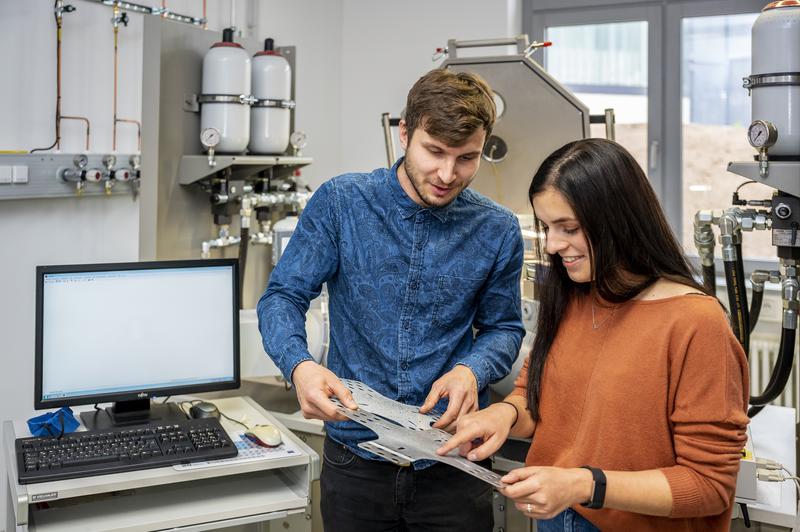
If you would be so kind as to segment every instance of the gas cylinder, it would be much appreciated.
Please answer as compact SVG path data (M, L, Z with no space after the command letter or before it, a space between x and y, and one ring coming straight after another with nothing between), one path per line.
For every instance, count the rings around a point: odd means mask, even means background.
M268 154L283 154L289 145L291 110L295 106L291 99L291 67L288 61L274 49L273 39L267 38L265 42L264 50L255 54L252 61L252 85L254 101L251 111L251 124L249 149L251 153Z
M240 44L233 42L233 29L223 29L223 40L212 45L203 60L201 106L201 131L211 128L218 130L221 138L215 149L217 153L241 153L246 149L249 141L250 127L251 81L251 61L249 55Z
M745 81L745 87L750 89L752 97L752 119L770 121L777 129L777 141L769 150L770 158L783 157L797 160L800 156L800 0L783 0L772 2L765 6L752 27L752 73Z

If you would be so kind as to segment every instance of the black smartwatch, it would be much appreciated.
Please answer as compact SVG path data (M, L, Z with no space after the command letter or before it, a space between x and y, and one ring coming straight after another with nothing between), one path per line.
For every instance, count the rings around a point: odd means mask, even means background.
M599 509L603 508L606 489L606 477L602 470L588 466L580 466L583 468L587 469L592 473L593 481L593 486L591 500L580 505L592 509Z

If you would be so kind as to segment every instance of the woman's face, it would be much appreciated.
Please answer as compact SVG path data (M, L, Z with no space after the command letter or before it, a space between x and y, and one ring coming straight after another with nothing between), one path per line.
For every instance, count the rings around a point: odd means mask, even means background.
M592 281L592 271L590 245L572 209L562 194L551 186L533 196L532 202L536 217L544 224L546 235L546 249L549 254L558 254L570 278L577 283L584 283Z

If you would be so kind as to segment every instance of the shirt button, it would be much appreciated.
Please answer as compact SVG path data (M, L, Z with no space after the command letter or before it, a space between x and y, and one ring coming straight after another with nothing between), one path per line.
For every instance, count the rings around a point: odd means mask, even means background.
M403 326L405 330L409 330L411 328L411 324L410 321L405 321Z
M416 249L418 250L422 250L424 246L424 243L421 241L416 244Z
M418 281L414 280L416 281L411 281L410 286L411 289L415 290L417 289L419 285Z
M409 366L407 362L403 362L401 366L403 370L407 370Z

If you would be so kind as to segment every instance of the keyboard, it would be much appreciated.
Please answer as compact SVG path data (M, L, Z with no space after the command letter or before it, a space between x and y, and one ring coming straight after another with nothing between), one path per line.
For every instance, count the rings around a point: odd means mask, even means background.
M30 437L15 439L15 446L19 484L28 484L162 467L177 464L234 457L238 454L237 448L216 418L190 419L174 424L127 426L94 431L78 432L63 435L60 439L55 437Z

